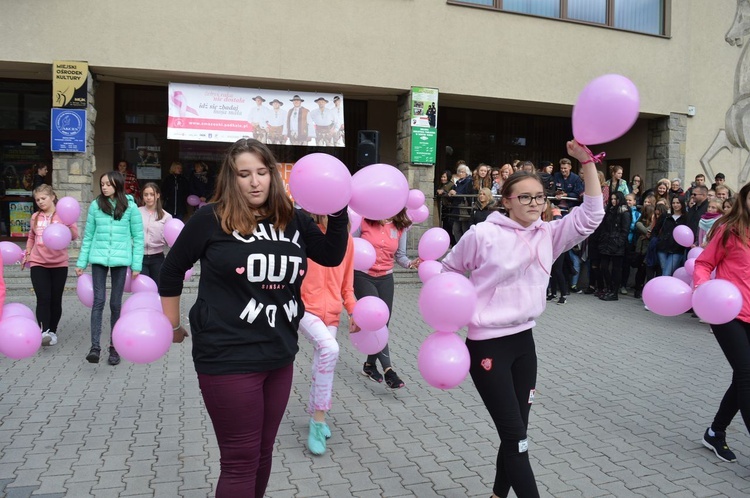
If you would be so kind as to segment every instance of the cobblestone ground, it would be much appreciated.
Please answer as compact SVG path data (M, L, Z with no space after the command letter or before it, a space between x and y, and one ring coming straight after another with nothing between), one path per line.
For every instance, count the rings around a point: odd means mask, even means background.
M688 314L668 319L645 312L641 301L625 296L618 302L602 302L590 296L573 295L565 306L550 305L535 330L539 360L537 394L529 429L531 458L542 495L558 497L750 496L750 440L739 415L728 431L729 444L738 454L738 463L723 463L701 445L701 437L730 381L730 370L709 329ZM0 495L8 497L117 497L202 497L213 495L219 472L219 456L211 425L202 403L187 344L175 345L165 358L149 365L86 364L89 313L72 294L66 296L58 346L43 349L35 358L19 361L0 358ZM391 348L395 367L408 385L395 393L358 375L364 358L352 348L344 331L340 333L342 349L336 376L334 404L328 419L333 431L326 454L316 458L306 450L308 386L311 346L302 339L292 395L279 433L268 497L432 497L490 496L498 438L490 420L469 378L458 388L444 392L427 386L415 368L419 344L430 332L417 310L418 286L400 284L392 323ZM12 295L7 299L33 306L33 297ZM182 297L185 309L195 300L195 294Z

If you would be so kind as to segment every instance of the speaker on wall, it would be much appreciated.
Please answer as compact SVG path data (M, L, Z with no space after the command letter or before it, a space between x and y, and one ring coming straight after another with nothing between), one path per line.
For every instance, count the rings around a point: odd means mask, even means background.
M357 161L357 166L360 168L379 162L379 132L376 130L362 130L358 132Z

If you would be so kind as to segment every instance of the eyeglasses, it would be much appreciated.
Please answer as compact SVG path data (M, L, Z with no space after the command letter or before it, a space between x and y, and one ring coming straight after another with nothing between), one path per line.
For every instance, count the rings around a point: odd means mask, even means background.
M545 194L538 194L533 196L526 194L522 194L515 196L507 196L504 198L511 199L517 198L521 205L530 205L533 198L536 202L536 204L541 204L545 203L546 199Z
M499 175L499 173L492 173L492 177L498 177Z

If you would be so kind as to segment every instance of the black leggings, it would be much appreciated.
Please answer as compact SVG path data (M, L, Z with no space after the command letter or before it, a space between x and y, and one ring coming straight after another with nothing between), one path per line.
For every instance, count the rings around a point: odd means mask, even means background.
M551 273L550 286L551 294L556 294L559 289L561 297L562 296L569 294L569 291L564 272L565 263L568 257L568 253L566 252L557 257L552 266Z
M392 307L394 295L394 281L392 273L379 277L374 277L360 271L354 271L354 289L355 297L358 299L368 296L376 296L383 300L387 305L389 312L389 316L392 316ZM382 351L374 355L368 355L366 362L371 365L375 365L377 360L379 360L383 369L392 368L388 345L386 345Z
M533 472L529 461L527 431L529 415L535 387L537 368L537 358L531 329L508 336L487 340L478 341L467 339L466 343L470 353L471 361L470 373L476 387L496 426L501 442L497 457L495 482L493 489L494 494L500 497L506 497L511 487L519 498L539 496Z
M744 322L737 318L725 324L711 326L715 337L733 370L732 381L722 400L718 411L711 426L714 431L724 432L739 410L747 429L750 430L750 323Z
M32 266L30 272L32 284L37 298L36 317L42 331L46 331L57 332L57 328L62 314L62 298L68 272L68 267L47 268L40 266Z
M600 261L600 269L606 289L613 293L618 293L621 285L622 272L623 256L619 255L608 255L602 254Z

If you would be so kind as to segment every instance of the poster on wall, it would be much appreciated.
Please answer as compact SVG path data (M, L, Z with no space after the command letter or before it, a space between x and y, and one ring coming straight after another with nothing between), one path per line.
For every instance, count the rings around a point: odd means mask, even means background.
M87 97L88 65L86 62L74 61L53 61L53 100L52 107L72 109L86 109L87 105Z
M9 232L11 237L29 237L31 215L33 214L33 203L20 201L16 202L11 201L8 204L10 227Z
M161 146L136 146L137 157L135 161L136 176L138 180L161 180L162 175L161 170L161 160L160 158Z
M434 165L436 161L437 138L438 90L433 88L417 87L412 87L411 92L411 163L421 165Z
M175 140L226 142L230 143L243 138L254 138L266 144L344 147L344 99L342 94L301 92L210 86L169 83L169 112L167 138Z

